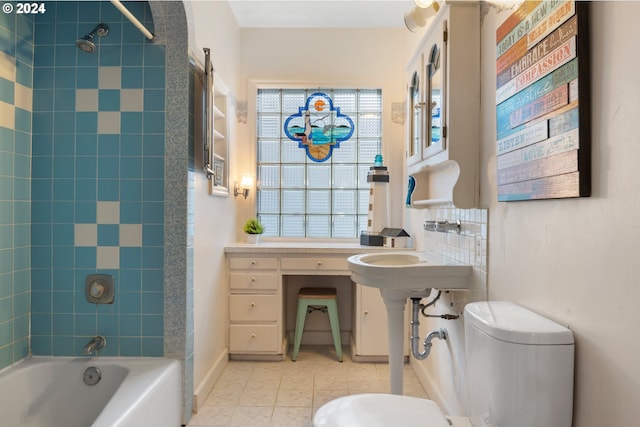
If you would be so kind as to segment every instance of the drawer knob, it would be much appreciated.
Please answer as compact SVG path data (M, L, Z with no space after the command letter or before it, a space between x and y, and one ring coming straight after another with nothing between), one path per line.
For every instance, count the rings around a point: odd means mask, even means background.
M251 304L251 307L255 307L256 305L256 303L255 302L251 302L250 306Z
M251 263L251 265L256 265L256 261L254 260L252 260Z
M367 311L366 309L364 312L365 315L368 315L369 313L368 309Z
M252 333L251 336L252 339L255 339L256 338L256 334L254 333Z
M251 277L250 281L253 283L257 282L256 281L256 278L255 277Z
M323 261L322 260L318 260L320 261L317 261L317 264L319 267L323 265Z

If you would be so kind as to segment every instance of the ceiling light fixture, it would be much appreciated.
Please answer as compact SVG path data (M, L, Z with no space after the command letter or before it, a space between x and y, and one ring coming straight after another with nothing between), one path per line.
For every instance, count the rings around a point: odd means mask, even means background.
M435 15L439 11L440 7L438 1L430 0L413 0L416 5L411 11L405 13L404 18L405 24L408 30L412 32L415 32L426 24L427 19Z

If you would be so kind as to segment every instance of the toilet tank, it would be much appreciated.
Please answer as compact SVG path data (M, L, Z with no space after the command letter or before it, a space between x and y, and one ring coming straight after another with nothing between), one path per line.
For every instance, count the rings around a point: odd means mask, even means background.
M508 302L477 302L466 305L464 313L465 329L465 354L467 369L468 410L473 427L572 427L574 356L574 341L572 332L567 328L518 305Z

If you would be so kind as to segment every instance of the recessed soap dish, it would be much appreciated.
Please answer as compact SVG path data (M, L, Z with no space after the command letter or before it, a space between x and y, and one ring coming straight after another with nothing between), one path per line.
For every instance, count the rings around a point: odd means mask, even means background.
M105 274L95 274L93 275L87 275L85 283L85 293L86 299L89 303L100 304L112 304L114 301L114 295L115 293L113 276Z

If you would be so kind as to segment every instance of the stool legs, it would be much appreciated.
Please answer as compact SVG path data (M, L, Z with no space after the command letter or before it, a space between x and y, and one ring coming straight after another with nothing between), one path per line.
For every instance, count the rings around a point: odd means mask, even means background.
M338 361L341 362L343 361L339 322L337 306L334 301L332 304L328 304L327 307L331 326L334 344Z
M299 351L307 313L309 306L323 306L327 307L332 333L335 348L338 361L343 362L339 321L337 305L335 299L326 300L324 299L300 299L298 303L294 341L294 345L292 357L292 361L296 361Z
M295 333L293 354L292 355L292 361L296 361L298 353L300 348L301 340L307 313L308 304L299 300L297 312Z

